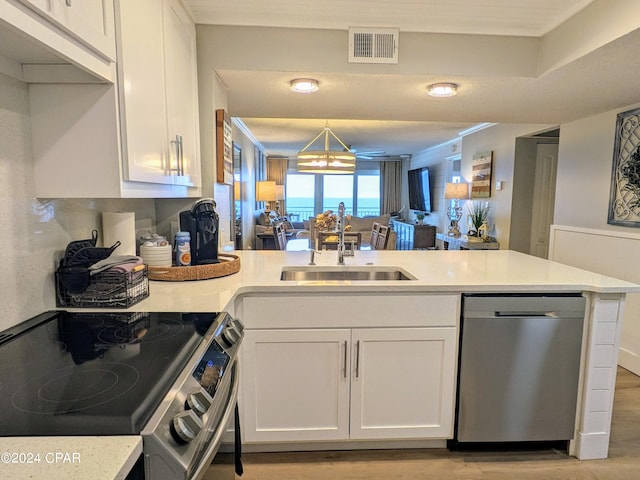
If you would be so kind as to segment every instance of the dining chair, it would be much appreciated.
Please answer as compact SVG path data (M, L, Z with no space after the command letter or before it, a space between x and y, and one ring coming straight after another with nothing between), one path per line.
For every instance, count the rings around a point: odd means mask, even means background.
M370 247L371 249L375 249L375 245L376 245L380 227L380 223L376 222L375 221L372 225L372 229L370 239Z
M286 236L286 231L282 223L278 223L273 227L274 235L274 242L276 250L286 250L287 237Z
M380 225L375 245L375 250L385 250L387 247L390 228L389 226ZM372 249L374 248L372 244Z

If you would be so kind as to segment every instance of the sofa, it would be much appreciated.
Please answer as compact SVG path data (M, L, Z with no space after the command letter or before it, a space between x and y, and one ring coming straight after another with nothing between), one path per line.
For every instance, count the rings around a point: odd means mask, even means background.
M255 243L256 249L261 249L264 244L263 239L258 236L263 235L273 235L273 226L275 223L282 222L284 223L286 233L294 237L298 237L300 232L304 232L308 232L308 228L305 228L304 222L290 222L287 217L278 217L275 211L271 211L267 212L263 211L256 212L255 235ZM306 234L302 233L302 237L304 238Z

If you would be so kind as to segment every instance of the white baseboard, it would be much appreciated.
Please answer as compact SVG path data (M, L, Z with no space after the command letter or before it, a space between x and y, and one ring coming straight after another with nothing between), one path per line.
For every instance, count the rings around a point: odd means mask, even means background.
M334 442L302 442L293 444L289 443L275 443L247 444L243 443L242 448L243 453L274 452L309 451L343 450L384 449L414 449L435 448L439 449L446 448L447 440L414 440L380 441L356 441ZM229 445L222 444L220 450L222 452L228 451Z
M578 432L575 439L570 442L569 454L576 457L580 460L605 459L608 455L610 434L603 432L587 434Z
M619 348L619 352L618 365L635 374L640 376L640 357L635 353L623 348Z

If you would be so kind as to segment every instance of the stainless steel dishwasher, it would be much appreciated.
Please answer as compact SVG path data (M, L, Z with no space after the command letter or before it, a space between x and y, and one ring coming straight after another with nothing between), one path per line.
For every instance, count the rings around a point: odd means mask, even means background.
M456 437L456 442L514 442L571 440L574 435L585 301L581 295L523 295L506 296L484 295L465 295L463 299Z

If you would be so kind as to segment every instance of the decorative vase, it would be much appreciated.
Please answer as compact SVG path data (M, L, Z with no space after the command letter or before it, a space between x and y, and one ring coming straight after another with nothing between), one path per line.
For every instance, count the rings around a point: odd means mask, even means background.
M478 237L483 238L481 239L486 240L487 238L488 230L488 226L485 220L478 229Z

